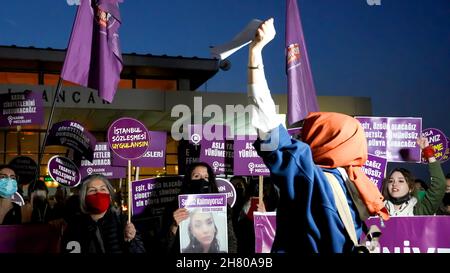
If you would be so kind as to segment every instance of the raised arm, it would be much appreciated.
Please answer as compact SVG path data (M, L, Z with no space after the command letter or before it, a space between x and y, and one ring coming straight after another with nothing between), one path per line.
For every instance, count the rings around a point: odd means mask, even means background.
M248 71L248 94L250 103L254 105L251 114L251 124L258 130L260 137L264 138L265 134L277 127L281 122L276 110L275 104L270 94L270 93L265 76L262 52L263 48L275 37L276 32L273 23L273 18L270 18L262 23L258 29L253 40L249 46Z
M423 156L427 159L429 164L430 180L431 184L424 197L422 201L418 203L414 209L414 215L431 215L435 214L440 205L445 194L446 181L440 162L436 160L432 146L430 146L428 141L426 137L422 137L417 140L417 142L422 151Z
M249 47L248 72L248 84L264 84L267 88L266 78L265 78L263 61L262 54L263 49L270 41L274 39L276 32L273 23L274 21L272 17L262 23L258 29L254 39L250 44Z

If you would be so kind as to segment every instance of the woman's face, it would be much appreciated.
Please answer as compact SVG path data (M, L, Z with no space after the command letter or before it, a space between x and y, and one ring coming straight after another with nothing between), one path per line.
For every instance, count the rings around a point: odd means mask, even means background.
M216 230L215 231L215 226L213 218L211 213L196 213L191 216L192 217L191 222L191 230L194 237L200 242L202 246L209 246L214 239Z
M388 191L390 196L394 198L399 198L404 196L410 192L410 190L406 179L401 172L397 171L395 171L390 177L388 183Z
M97 193L98 192L110 194L106 185L102 180L96 179L92 181L91 181L87 188L87 195L92 195Z
M209 177L207 168L203 166L198 166L192 171L191 175L191 179L204 179L208 181L208 179Z
M0 170L0 178L6 178L8 177L15 180L16 179L16 175L14 171L15 170L13 170L9 168L4 168Z

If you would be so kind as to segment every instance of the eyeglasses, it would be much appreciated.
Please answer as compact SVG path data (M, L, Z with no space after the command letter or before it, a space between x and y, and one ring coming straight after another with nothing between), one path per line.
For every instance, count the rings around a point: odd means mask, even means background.
M16 175L12 175L2 174L0 172L0 179L6 178L17 179L17 176Z

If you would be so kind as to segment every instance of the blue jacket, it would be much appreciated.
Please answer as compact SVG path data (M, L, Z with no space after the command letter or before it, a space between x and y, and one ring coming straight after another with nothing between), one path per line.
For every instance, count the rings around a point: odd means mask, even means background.
M348 191L345 186L343 179L337 169L323 169L314 164L310 148L307 144L292 138L282 125L271 131L270 138L264 141L259 139L253 144L271 172L271 179L280 188L280 199L277 211L277 229L273 246L271 252L329 253L352 252L353 244L346 231L337 211L332 190L323 172L328 171L335 175L345 193L355 225L358 239L362 230L362 223ZM270 139L277 140L276 133L279 132L279 139L277 147L274 151L261 151L261 143L270 143Z

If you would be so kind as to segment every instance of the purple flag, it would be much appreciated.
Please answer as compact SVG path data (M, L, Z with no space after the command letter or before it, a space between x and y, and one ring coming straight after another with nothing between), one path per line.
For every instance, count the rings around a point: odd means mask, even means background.
M86 0L82 0L77 12L61 76L65 80L76 83L89 88L97 89L100 97L106 101L112 102L120 79L120 74L123 66L120 47L118 30L121 24L118 2L124 2L121 0L100 0L96 1Z
M310 67L298 8L296 0L286 0L286 39L285 43L286 49L286 69L288 80L288 123L290 125L305 118L309 112L314 112L319 110L315 88Z

